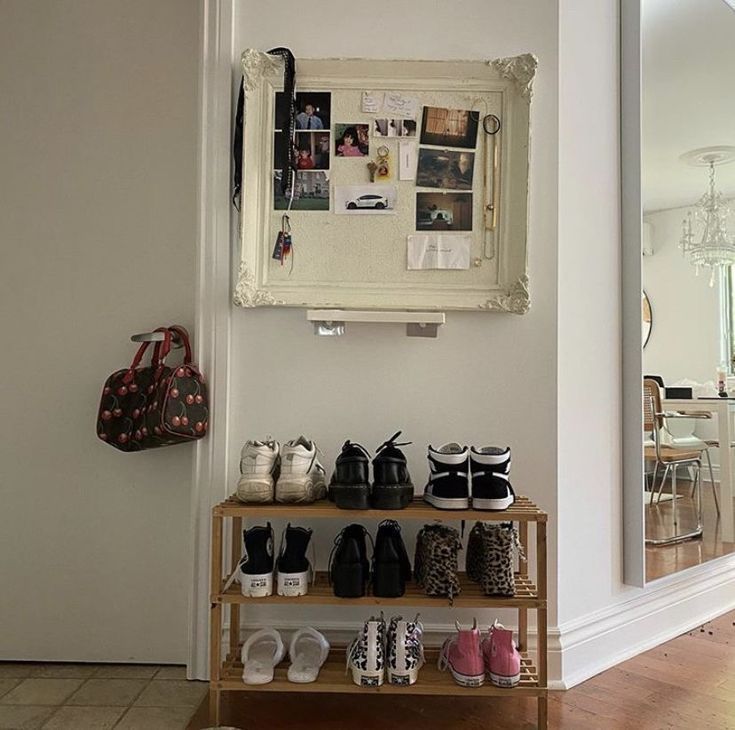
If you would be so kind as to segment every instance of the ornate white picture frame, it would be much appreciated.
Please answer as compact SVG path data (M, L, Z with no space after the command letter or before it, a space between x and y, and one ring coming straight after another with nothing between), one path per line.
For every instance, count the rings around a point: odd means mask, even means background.
M527 272L527 231L530 103L537 59L530 54L490 61L382 61L358 59L296 59L297 92L331 92L332 122L367 122L373 115L361 113L359 100L363 92L396 91L419 99L420 104L475 111L480 121L474 175L472 264L469 270L406 271L406 237L416 232L413 224L417 192L432 192L411 181L398 180L394 165L392 185L397 183L399 203L396 216L335 216L333 211L291 211L293 258L284 266L271 256L284 210L273 210L275 95L283 85L283 60L253 49L243 52L244 105L241 254L233 302L242 307L279 306L356 309L437 310L476 310L526 313L531 305ZM368 183L364 160L331 159L330 185ZM501 131L491 139L483 130L482 119L493 114L501 120ZM489 199L497 215L492 230L485 224ZM490 199L486 193L494 182ZM420 132L421 112L417 120Z

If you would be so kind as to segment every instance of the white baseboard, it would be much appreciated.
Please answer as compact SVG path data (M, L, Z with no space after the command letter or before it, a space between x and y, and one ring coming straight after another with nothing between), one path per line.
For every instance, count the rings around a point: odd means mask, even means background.
M712 562L705 573L700 565L653 584L643 592L630 599L561 625L559 631L562 688L568 689L624 661L686 632L735 608L735 555Z

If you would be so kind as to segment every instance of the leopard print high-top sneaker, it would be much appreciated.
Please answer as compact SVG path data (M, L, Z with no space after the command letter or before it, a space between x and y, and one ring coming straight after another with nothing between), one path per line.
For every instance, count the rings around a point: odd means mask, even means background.
M424 662L424 653L422 640L423 628L417 617L412 621L406 621L400 616L395 616L391 619L387 629L386 658L386 671L388 683L396 685L412 685L417 681L418 673Z
M523 554L517 532L512 523L489 523L477 522L470 532L466 557L466 572L469 579L479 583L486 595L515 596L514 564L517 554Z
M347 670L351 671L354 683L360 686L371 687L380 686L384 683L385 669L385 649L386 627L384 618L382 614L378 617L372 617L365 623L357 636L349 646L346 653L347 663Z

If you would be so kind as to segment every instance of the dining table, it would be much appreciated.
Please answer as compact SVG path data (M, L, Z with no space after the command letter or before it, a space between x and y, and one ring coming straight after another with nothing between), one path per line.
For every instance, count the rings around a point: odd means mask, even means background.
M735 519L733 505L733 479L735 472L735 461L733 457L733 416L735 412L735 397L698 397L689 399L671 398L663 398L662 407L665 412L692 413L710 413L717 421L719 452L719 473L721 516L721 538L723 542L735 542Z

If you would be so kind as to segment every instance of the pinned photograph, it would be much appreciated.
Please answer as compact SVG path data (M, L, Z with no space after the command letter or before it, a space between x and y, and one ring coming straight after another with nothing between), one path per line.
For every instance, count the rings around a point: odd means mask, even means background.
M369 151L369 128L368 124L357 123L353 124L335 124L335 154L339 157L363 157L368 155Z
M330 129L331 119L331 94L327 92L303 92L296 94L296 115L295 122L296 130L314 131ZM284 92L277 92L275 96L275 129L283 129L286 120L283 114L282 103Z
M367 185L343 186L336 186L334 192L334 214L394 214L397 200L397 187L392 185L381 185L369 184Z
M463 152L420 148L419 153L416 185L426 187L466 190L472 189L475 153L471 152Z
M421 231L472 231L472 193L423 193L419 192L416 196L416 230Z
M376 137L416 137L417 127L415 120L407 119L389 119L382 118L373 120L373 132Z
M447 147L476 148L479 113L468 110L463 110L434 107L424 107L420 140L422 144Z
M321 170L330 169L331 136L329 132L296 132L297 168L300 170L309 170L314 169Z
M304 170L295 172L295 180L293 200L290 210L299 211L329 211L329 180L326 172L317 170ZM288 210L291 193L289 186L283 193L281 183L282 171L275 171L274 176L274 210Z

